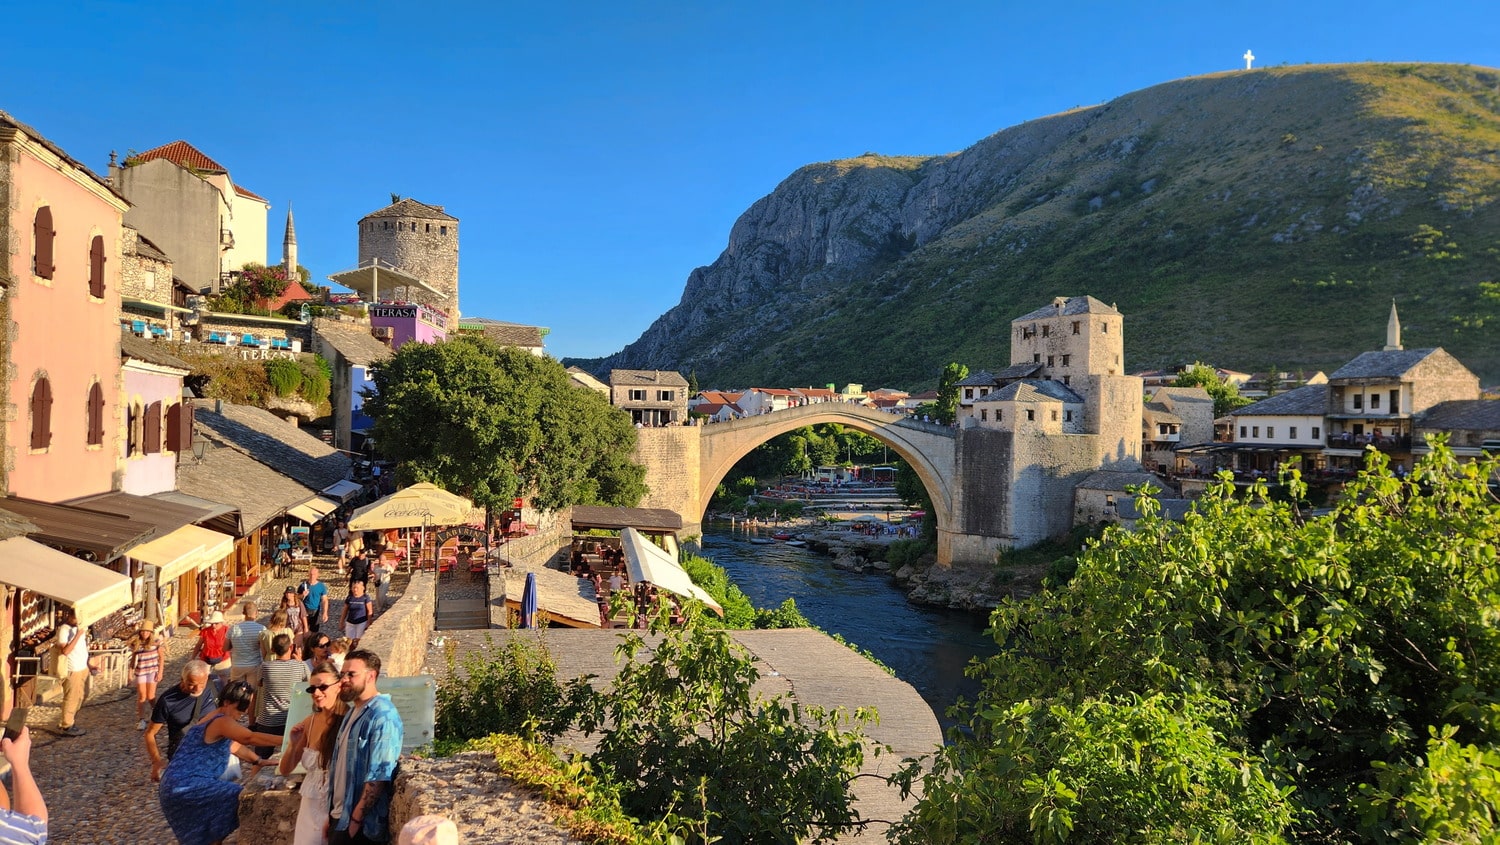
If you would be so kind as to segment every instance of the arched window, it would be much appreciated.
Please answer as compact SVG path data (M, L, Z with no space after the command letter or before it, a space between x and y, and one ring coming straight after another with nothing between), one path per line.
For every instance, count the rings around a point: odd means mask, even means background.
M104 240L102 236L94 236L91 242L89 257L89 294L96 298L103 298L105 289L105 255Z
M45 376L38 379L33 389L31 397L31 418L30 449L49 449L51 439L50 418L50 411L52 403L52 393L49 380Z
M50 207L44 206L37 210L34 220L34 252L33 273L41 278L52 279L54 272L54 242L56 233L53 229L53 221Z
M102 386L96 381L90 388L88 396L86 413L87 425L87 442L89 446L102 445L104 440L104 398Z
M145 454L155 454L162 451L162 404L159 400L150 404L146 410L143 428L143 450Z

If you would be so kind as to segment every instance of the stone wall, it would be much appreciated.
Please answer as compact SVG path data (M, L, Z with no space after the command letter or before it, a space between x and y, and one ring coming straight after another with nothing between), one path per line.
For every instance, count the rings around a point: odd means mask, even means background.
M215 319L212 313L204 312L193 330L194 339L205 341L214 332L241 337L247 333L259 338L283 338L300 341L304 351L311 351L311 327L307 324L282 318L269 318L257 320L249 315L236 315L237 320ZM206 348L213 350L225 350L227 354L239 354L243 351L236 347L225 347L214 345ZM266 352L274 357L276 353Z
M397 286L388 291L382 284L381 297L388 298L399 291L412 301L437 306L456 322L459 317L459 244L458 221L453 219L393 217L366 217L358 226L358 261L363 266L375 257L409 273L445 294L446 298L433 296L418 288L408 290Z
M638 440L633 460L647 468L646 483L650 489L639 507L671 509L681 515L684 523L683 535L700 534L702 514L707 503L699 500L702 426L677 426L672 427L637 429Z
M538 514L538 532L530 536L508 540L502 548L502 559L525 568L543 567L568 553L571 537L571 512L547 512ZM489 623L491 628L506 628L509 622L506 606L506 581L504 569L491 565L487 573L489 604Z
M1013 505L1011 533L1017 546L1024 547L1067 533L1074 524L1074 490L1078 482L1100 466L1097 459L1098 435L1056 435L1041 437L1017 436L1013 447L1014 464L1011 497Z
M413 573L401 599L371 624L360 642L360 647L376 652L382 659L382 676L407 677L421 674L425 662L427 643L432 633L435 619L433 573Z

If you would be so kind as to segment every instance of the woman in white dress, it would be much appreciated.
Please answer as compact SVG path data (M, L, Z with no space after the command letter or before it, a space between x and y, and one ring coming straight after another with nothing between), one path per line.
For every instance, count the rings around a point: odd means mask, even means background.
M328 766L345 707L338 699L340 687L337 670L330 662L324 661L318 665L309 680L308 693L313 695L314 713L290 729L290 743L280 762L279 773L286 777L300 762L306 773L300 789L301 797L292 845L326 845L325 833L329 817L329 783Z

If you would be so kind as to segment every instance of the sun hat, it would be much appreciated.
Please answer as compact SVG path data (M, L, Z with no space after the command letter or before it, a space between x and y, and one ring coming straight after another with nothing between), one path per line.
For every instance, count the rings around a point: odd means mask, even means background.
M225 620L224 614L220 611L215 611L208 616L207 624L222 624Z

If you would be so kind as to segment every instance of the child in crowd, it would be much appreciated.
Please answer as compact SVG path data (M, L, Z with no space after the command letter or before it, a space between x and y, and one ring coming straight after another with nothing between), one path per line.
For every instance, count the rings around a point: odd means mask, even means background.
M143 622L131 641L132 653L129 664L131 676L137 689L137 730L144 731L148 724L148 719L155 702L158 683L162 676L162 668L164 663L163 644L149 623Z
M344 659L346 654L351 650L351 640L346 637L338 637L332 641L329 652L329 659L333 661L341 673Z

